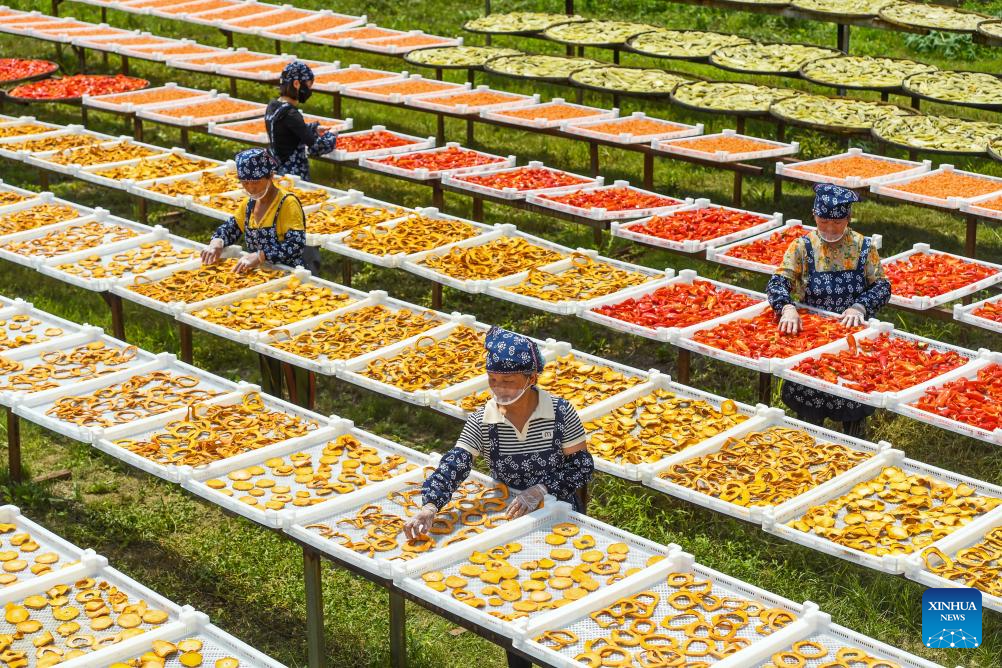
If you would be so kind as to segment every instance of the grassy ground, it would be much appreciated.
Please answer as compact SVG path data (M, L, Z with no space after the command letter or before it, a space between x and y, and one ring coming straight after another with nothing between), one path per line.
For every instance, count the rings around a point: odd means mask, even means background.
M25 424L26 460L33 475L68 468L73 477L57 483L0 487L0 496L72 541L107 555L114 565L172 599L207 611L218 625L292 666L305 665L305 611L300 552L285 539L244 520L227 518L211 506L80 444ZM985 613L985 644L977 651L925 651L920 645L922 587L898 577L883 575L768 536L757 528L605 475L598 475L591 510L596 517L658 542L678 542L705 564L792 599L816 601L836 622L947 665L1002 666L1002 624L997 613ZM446 307L542 337L571 341L577 348L642 368L673 369L675 350L574 319L551 316L498 301L446 290ZM380 666L388 664L386 597L382 590L340 570L324 568L326 630L331 666ZM334 381L321 382L320 412L344 415L365 428L424 451L445 449L457 435L459 423ZM834 44L833 25L635 0L617 0L616 15L670 26L705 27L767 39ZM1000 450L885 413L871 421L871 438L887 440L921 461L1002 484ZM857 208L860 231L884 235L886 256L922 240L949 252L963 249L963 230L959 219L923 209L866 202ZM449 623L409 604L408 652L412 666L502 666L501 652L469 633L451 635ZM943 68L1002 70L1002 50L971 45L967 39L909 39L891 32L861 29L854 31L854 52L919 57ZM0 266L0 293L22 297L71 320L111 326L101 298L6 263ZM335 10L366 14L383 25L455 35L463 21L480 13L480 3L397 2L345 0ZM587 170L588 156L581 144L481 126L476 135L480 145L568 169ZM726 173L660 160L655 174L658 191L729 201L731 181ZM602 252L654 267L695 268L702 274L761 290L765 279L621 242L607 242ZM320 167L315 180L409 205L428 204L428 191L372 175ZM256 360L248 349L203 335L195 336L195 363L232 379L258 380ZM692 385L747 401L755 400L755 375L734 367L699 359L694 362ZM951 322L940 322L887 310L882 315L913 332L966 346L1001 348L998 339ZM126 305L127 339L147 350L178 350L176 327L160 315ZM569 245L590 245L590 231L545 218L488 206L487 220L515 222L520 228ZM345 110L361 129L377 123L426 135L435 132L432 117L347 100ZM430 305L429 284L402 272L357 266L356 285L367 290L390 286L394 296ZM51 188L60 196L131 217L134 203L117 193L73 181L56 181ZM111 24L222 45L217 31L112 11ZM158 83L169 80L202 87L226 87L221 79L167 70L163 65L133 63L135 72ZM402 69L398 60L297 45L293 50L302 56ZM163 221L180 234L205 241L213 223L189 214L165 219L169 209L152 207L152 221ZM639 179L641 161L632 154L603 149L600 156L606 176ZM52 45L0 36L0 56L54 56ZM679 120L705 122L716 131L729 121L685 114L667 107L630 101L625 111L643 110ZM1002 262L1002 237L997 226L983 225L978 236L981 257ZM746 184L746 207L772 212L771 183L761 180ZM789 186L780 208L790 218L809 214L809 190ZM836 151L840 143L820 134L794 132L809 157ZM0 163L0 178L17 185L37 187L35 175L18 164ZM196 135L193 151L225 159L237 145ZM73 108L45 105L26 110L48 120L71 122L79 118ZM116 134L129 131L117 117L92 113L91 127ZM566 92L558 88L498 80L500 88L554 95ZM61 14L97 21L97 9L66 2ZM604 16L613 2L578 1L580 14ZM168 146L177 142L176 130L150 129L146 140ZM240 96L263 100L273 93L266 87L240 83ZM496 9L554 9L559 2L510 2ZM979 158L956 163L998 175L1002 167ZM467 198L449 197L446 209L460 215L470 213ZM1002 14L1002 1L966 2L966 6ZM676 68L719 78L736 78L702 66L687 65ZM238 35L237 44L268 51L272 44ZM329 109L327 98L317 95L307 107L321 114ZM13 0L14 8L48 8L48 2ZM329 255L324 273L338 281L338 263ZM771 137L772 126L752 122L749 131ZM539 50L552 49L547 43L502 40ZM449 138L461 140L463 126L448 124ZM585 101L608 105L608 99L589 93ZM317 0L297 0L299 6L329 6ZM67 52L62 64L71 72L76 64ZM99 57L90 56L91 67L102 69ZM968 117L993 118L987 113L964 113ZM627 56L626 63L652 62Z

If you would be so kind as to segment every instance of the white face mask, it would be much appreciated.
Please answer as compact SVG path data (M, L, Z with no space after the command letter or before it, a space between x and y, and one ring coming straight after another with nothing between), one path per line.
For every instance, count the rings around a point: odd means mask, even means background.
M490 390L491 395L495 402L499 406L508 406L518 401L529 390L532 385L530 382L516 393L508 396L499 396L492 387Z
M846 235L847 228L840 233L836 236L832 237L827 236L819 230L818 231L820 238L827 243L835 243L841 240Z
M268 184L261 193L252 193L244 187L244 191L247 195L250 200L254 201L258 201L264 198L268 193L270 189L270 184Z

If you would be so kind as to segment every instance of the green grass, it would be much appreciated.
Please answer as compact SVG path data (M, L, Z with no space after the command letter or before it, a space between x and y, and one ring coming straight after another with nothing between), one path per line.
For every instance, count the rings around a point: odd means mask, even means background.
M305 665L305 610L300 551L285 539L250 522L229 517L172 486L135 471L90 448L23 423L26 462L33 475L69 468L73 478L45 485L0 486L0 496L66 538L108 556L113 565L174 600L207 611L218 625L292 666ZM813 600L839 623L947 665L1002 666L1002 626L997 613L985 613L985 645L975 651L928 651L920 647L922 587L902 578L885 575L776 539L750 525L605 475L597 475L591 512L598 518L655 541L679 543L704 564L797 601ZM641 368L674 369L674 349L574 319L543 314L500 301L446 290L446 307L536 335L570 341L580 349ZM330 666L381 666L389 664L385 591L341 570L324 567L326 631ZM582 15L605 15L614 4L617 16L673 26L714 28L765 39L834 44L833 25L638 0L588 1L576 4ZM459 422L323 378L318 410L351 418L361 427L424 451L447 449L458 433ZM871 421L871 438L887 440L919 460L998 484L1002 483L1002 450L883 412ZM866 202L857 208L857 230L884 235L886 256L923 240L944 251L963 250L962 221L930 210ZM504 660L497 648L469 633L450 635L451 624L410 604L408 650L411 666L501 666ZM0 293L24 298L65 318L111 327L101 298L5 262L0 267ZM481 3L396 2L347 0L335 10L366 14L383 25L456 35L463 21L480 13ZM1002 50L962 43L951 62L933 45L887 31L854 29L854 53L918 57L941 66L997 72L1002 68ZM571 170L587 170L589 156L580 143L489 127L477 127L480 146ZM655 181L659 191L730 201L729 174L660 159ZM315 180L409 205L428 205L428 190L352 170L316 167ZM695 268L705 275L761 290L766 279L618 241L606 242L601 251L652 267ZM248 349L202 334L195 336L195 362L202 367L232 379L258 380L256 358ZM744 401L755 401L755 374L732 366L696 359L690 384ZM882 316L913 332L969 347L1001 348L998 338L963 326L885 310ZM151 351L178 351L176 325L165 317L126 304L127 340ZM501 207L487 207L488 222L505 221L563 244L589 246L589 230ZM364 289L389 288L393 296L430 306L430 284L403 272L356 266L356 286ZM377 123L425 135L434 133L433 117L347 100L345 110L361 129ZM133 217L135 203L118 192L60 179L51 185L58 196ZM112 11L110 23L220 45L224 42L215 30ZM158 83L174 79L185 85L226 88L222 80L133 61L133 71ZM290 46L299 56L403 69L399 60L307 46ZM728 119L687 114L666 106L627 100L623 109L707 124L710 132L730 125ZM168 220L174 232L205 241L215 224L190 214L164 220L167 208L151 206L151 221ZM638 155L602 148L603 174L637 181L642 167ZM54 57L53 45L2 36L0 55ZM1002 262L1002 236L997 225L981 225L978 238L981 258ZM754 178L746 184L746 207L773 212L771 183ZM809 214L810 190L788 185L780 209L790 218ZM839 142L816 133L794 131L808 157L838 151ZM230 157L238 145L195 135L192 151L220 158ZM560 95L567 89L479 76L478 80L516 91ZM19 164L0 163L0 178L19 186L37 187L36 175ZM43 105L25 110L49 121L74 122L79 112L69 107ZM91 114L91 127L116 134L130 132L116 116ZM495 9L557 10L558 2L495 2ZM147 126L147 141L173 146L177 131ZM959 159L957 165L1000 175L1002 166L982 159ZM97 21L97 9L66 2L61 14ZM741 79L704 66L657 64L717 78ZM240 83L240 96L262 100L275 93L269 87ZM500 39L527 49L560 51L542 41ZM934 111L995 120L998 115L931 106ZM449 213L470 214L467 198L449 196ZM237 35L237 45L270 51L270 43ZM1002 14L1002 2L965 2L966 6ZM316 114L329 112L327 97L316 95L307 107ZM327 278L340 279L339 264L328 254L324 268ZM753 121L748 131L771 137L772 125ZM48 8L48 3L13 0L14 8ZM462 140L463 125L449 122L449 139ZM585 102L608 105L609 97L588 93ZM73 72L76 60L64 50L63 69ZM317 0L297 0L300 7L330 6ZM90 55L91 69L103 70L100 56ZM756 80L791 86L789 81L757 76ZM625 64L657 63L628 55ZM587 54L608 60L609 53Z

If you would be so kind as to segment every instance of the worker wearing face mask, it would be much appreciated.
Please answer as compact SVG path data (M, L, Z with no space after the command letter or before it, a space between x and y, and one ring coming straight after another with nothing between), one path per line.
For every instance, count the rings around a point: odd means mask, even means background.
M779 332L796 335L802 327L795 301L840 314L844 326L859 326L872 317L891 299L891 286L885 275L878 252L871 239L849 229L851 205L860 199L854 191L830 184L820 184L815 187L813 211L816 229L790 245L778 270L769 280L767 290L770 304L779 316ZM820 425L827 419L841 422L847 435L862 436L865 418L874 412L874 408L789 382L783 382L782 399L802 420Z
M284 67L279 79L279 97L268 104L264 118L271 151L278 161L276 172L279 176L292 175L297 176L306 181L310 180L309 155L318 156L329 153L335 149L336 133L321 129L316 122L307 123L298 107L310 98L315 77L309 66L297 59ZM315 273L320 267L320 253L315 247L305 247L303 255L303 266Z
M216 229L208 246L201 254L202 263L207 266L218 262L225 247L238 242L243 237L245 253L233 269L238 273L244 273L255 269L266 263L296 266L301 264L305 237L305 217L301 203L295 195L284 191L273 181L278 162L267 149L253 148L238 153L235 158L237 176L246 194L236 213ZM261 355L262 387L268 393L280 396L282 372L280 362Z

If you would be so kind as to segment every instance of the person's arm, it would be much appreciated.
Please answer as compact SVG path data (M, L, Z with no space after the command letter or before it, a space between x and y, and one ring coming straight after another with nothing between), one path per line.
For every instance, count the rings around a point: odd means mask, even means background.
M291 109L285 118L284 123L288 130L297 138L299 145L306 146L312 156L324 155L333 151L337 135L331 131L321 135L318 130L318 122L306 123L302 113L297 109Z
M226 221L217 227L212 236L213 239L219 239L223 242L223 246L231 245L237 242L241 237L243 233L234 216L230 216Z
M328 131L322 134L319 133L316 127L318 123L311 123L310 126L314 126L315 141L311 144L307 144L310 156L322 156L333 152L336 146L337 133L333 131Z
M594 461L587 448L587 437L578 413L567 401L557 401L556 419L563 422L563 445L564 459L562 465L554 471L546 472L543 483L548 493L560 498L569 498L580 488L588 484L594 474Z
M806 254L804 244L810 242L805 238L794 241L787 250L780 266L768 281L766 291L770 305L777 314L781 314L785 306L795 304L795 288L802 279Z
M857 299L854 306L859 305L865 313L867 318L875 317L878 311L890 301L892 290L890 282L886 277L877 249L871 244L865 267L866 280L868 287Z
M443 455L438 467L426 478L422 486L423 504L433 504L438 511L451 500L454 493L470 474L475 456L480 451L481 443L480 423L483 419L475 412L467 420L455 446Z

